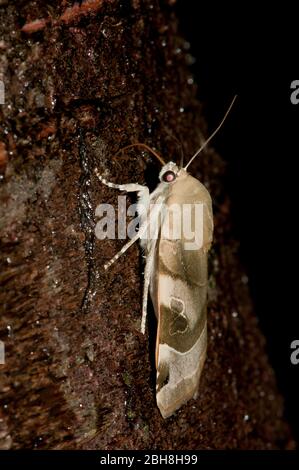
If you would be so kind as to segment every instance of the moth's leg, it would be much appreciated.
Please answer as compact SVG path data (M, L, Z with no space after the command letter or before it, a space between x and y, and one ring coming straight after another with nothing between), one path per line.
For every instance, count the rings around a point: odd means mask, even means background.
M149 189L145 186L133 183L123 184L116 184L109 182L98 173L97 167L94 171L100 181L107 186L111 188L118 189L122 191L133 192L138 192L144 194L142 193L149 195Z
M125 184L116 184L108 182L101 176L95 167L95 173L101 182L107 186L116 189L123 191L130 192L138 192L138 197L137 212L140 217L141 215L141 223L145 222L145 218L150 204L150 198L149 187L133 183Z
M101 182L109 187L129 192L138 192L138 197L139 199L137 207L137 211L141 219L141 226L138 233L110 260L103 266L107 270L114 262L118 260L123 253L136 241L144 234L148 226L148 222L145 217L150 203L150 196L148 187L133 183L127 184L116 184L108 182L100 175L97 169L95 169L95 173ZM145 334L145 328L147 309L147 305L148 293L153 262L154 250L151 251L147 258L144 276L143 301L142 313L141 332Z
M116 189L129 192L138 192L139 200L138 206L140 213L140 201L147 207L149 204L150 199L149 195L149 191L148 187L133 183L125 184L116 184L108 182L101 176L95 167L95 173L101 182L107 186ZM143 219L139 231L115 256L104 265L104 268L107 269L127 250L130 246L142 236L146 229L148 224L147 221ZM142 211L142 215L147 212Z
M146 257L146 262L144 274L144 278L143 299L142 312L141 331L144 335L145 331L145 328L147 312L148 294L154 263L154 260L158 235L160 228L160 222L159 218L161 211L160 205L163 200L163 196L159 196L156 201L156 205L151 212L149 219L149 221L147 225L152 224L154 227L154 231L153 236L147 239L150 248Z
M138 240L143 234L146 231L148 223L144 223L140 228L138 232L130 241L126 243L120 251L111 259L104 265L105 270L109 268L113 263L119 259L122 254L126 252L128 248Z
M148 295L152 272L155 252L155 242L152 246L150 251L148 255L147 254L144 276L143 297L142 310L141 331L144 335L145 331L146 319L147 313Z
M115 262L119 259L122 254L126 252L129 247L137 241L140 237L139 231L128 243L124 245L122 249L111 259L104 265L104 269L106 270Z

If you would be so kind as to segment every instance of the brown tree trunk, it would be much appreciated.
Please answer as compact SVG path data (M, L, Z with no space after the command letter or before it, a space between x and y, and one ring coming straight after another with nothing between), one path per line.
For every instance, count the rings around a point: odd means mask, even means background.
M175 136L182 141L185 155L189 158L206 135L204 121L188 66L189 57L186 44L178 34L172 0L160 2L133 0L121 3L115 0L89 0L76 4L67 0L52 2L47 1L9 2L1 0L0 7L2 31L0 41L2 79L5 85L5 104L1 106L0 162L2 175L0 192L1 210L1 339L5 346L5 364L1 366L0 448L190 449L258 448L269 449L292 447L292 441L283 417L283 406L264 349L264 341L253 313L245 275L238 262L238 245L231 237L229 206L222 179L224 168L221 158L210 148L192 166L191 172L207 186L213 198L215 215L215 240L211 251L208 355L201 380L199 397L185 405L171 419L163 420L156 405L152 346L155 334L151 318L145 336L140 333L143 260L136 245L105 273L102 265L124 245L124 240L98 240L95 236L95 208L102 201L117 205L118 192L103 186L93 174L95 167L116 183L137 182L156 186L159 166L149 155L138 150L115 154L121 147L134 142L144 142L160 151L165 160L180 158Z

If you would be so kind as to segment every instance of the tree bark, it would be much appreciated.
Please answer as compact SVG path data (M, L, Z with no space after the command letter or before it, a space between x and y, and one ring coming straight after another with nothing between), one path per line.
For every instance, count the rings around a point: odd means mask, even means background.
M208 352L197 400L192 400L169 419L163 420L156 405L153 348L155 333L153 315L151 310L146 335L140 333L143 264L138 247L133 245L106 273L102 267L124 244L125 240L98 240L95 236L95 209L99 203L111 203L117 208L118 192L103 186L94 175L95 167L111 181L118 183L137 182L155 187L160 166L150 155L137 149L115 154L121 147L136 142L144 142L158 150L165 160L180 160L176 137L181 140L186 159L191 156L206 136L206 125L190 71L188 45L179 35L172 0L159 2L136 0L120 3L115 0L87 0L78 4L67 1L28 1L8 2L1 0L0 7L2 32L0 42L2 80L5 85L5 104L1 106L0 162L2 174L0 193L1 209L1 339L5 346L5 364L1 366L0 447L6 449L34 448L137 449L265 449L292 448L293 442L283 416L283 404L265 353L265 341L259 330L248 291L247 278L238 261L238 244L231 235L229 202L223 181L224 163L210 146L192 165L189 170L206 185L214 199L215 237L210 259L208 327Z

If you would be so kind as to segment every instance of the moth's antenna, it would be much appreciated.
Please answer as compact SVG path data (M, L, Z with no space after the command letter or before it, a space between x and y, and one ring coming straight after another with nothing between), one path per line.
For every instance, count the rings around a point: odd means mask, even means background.
M145 149L151 153L159 160L162 165L163 165L167 164L165 162L160 155L151 148L146 144L142 143L133 143L135 144L131 144L120 149L115 155L127 149L137 146L141 147Z
M165 131L169 136L170 137L174 140L175 140L178 145L180 149L181 158L180 159L180 168L182 168L184 163L184 153L182 143L180 139L179 139L173 134L169 130L165 129Z
M181 155L180 166L181 169L183 167L184 161L184 155L182 151Z
M226 119L228 115L231 110L234 103L237 97L237 95L235 95L232 101L223 118L218 126L210 136L204 143L197 151L189 161L185 167L184 166L185 171L188 167L197 156L207 145L219 130L222 126Z

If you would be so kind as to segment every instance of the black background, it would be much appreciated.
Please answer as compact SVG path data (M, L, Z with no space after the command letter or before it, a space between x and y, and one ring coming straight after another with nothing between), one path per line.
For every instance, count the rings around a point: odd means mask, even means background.
M241 2L237 6L227 2L179 0L176 7L180 23L180 31L191 44L191 54L197 59L192 68L196 81L199 86L198 95L203 104L210 134L218 124L234 95L238 94L238 100L220 132L214 139L212 144L228 163L228 192L232 201L232 213L235 234L241 242L240 257L249 275L249 284L262 331L266 337L268 354L276 373L279 388L285 399L286 415L292 427L295 437L299 438L299 367L290 363L290 344L295 339L299 339L298 316L298 245L297 229L298 201L297 162L299 155L299 135L297 140L299 117L299 105L293 105L290 100L291 91L290 85L293 80L299 80L299 14L294 8L295 4L279 3L258 4Z

